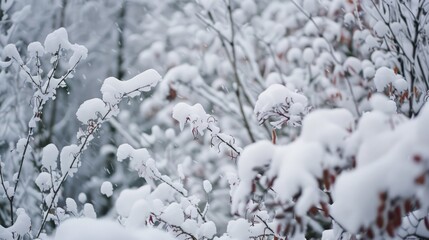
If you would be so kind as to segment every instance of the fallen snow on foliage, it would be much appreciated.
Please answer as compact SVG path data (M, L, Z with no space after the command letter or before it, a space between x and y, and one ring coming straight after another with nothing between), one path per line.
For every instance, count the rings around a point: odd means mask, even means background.
M179 226L184 222L185 218L183 211L180 205L180 204L173 202L164 210L160 217L161 219L171 225L175 226Z
M77 119L84 124L88 124L91 121L95 121L102 118L103 117L109 112L109 108L104 101L98 98L94 98L92 99L86 100L86 101L82 103L76 113Z
M248 145L243 151L239 159L237 164L238 168L238 175L240 182L238 186L235 190L232 196L232 205L231 210L233 213L239 210L239 203L245 200L247 194L251 192L252 181L257 174L259 169L264 169L271 161L272 157L275 147L270 141L264 140Z
M67 50L71 50L73 53L69 60L69 67L72 67L77 64L79 60L86 59L88 54L88 50L84 46L77 44L71 44L68 38L68 34L65 28L60 28L47 35L44 44L45 51L52 54L56 53L61 48ZM41 50L39 46L38 50Z
M192 129L202 135L204 134L203 130L205 130L208 126L207 121L210 115L207 114L201 104L198 103L192 106L182 102L175 105L173 109L172 117L178 121L182 132L186 123L190 123Z
M270 117L276 117L276 121L270 123L275 127L279 127L285 123L289 125L296 126L301 125L302 117L307 113L308 109L308 99L303 95L299 93L294 92L288 88L282 85L278 84L272 84L264 91L260 94L257 101L255 105L254 112L257 116L260 123L262 123Z
M198 68L194 66L187 64L183 64L172 68L165 74L163 81L160 86L160 92L164 95L168 95L171 89L175 90L179 96L187 96L187 94L195 94L188 89L192 89L191 90L195 87L205 84L201 76L200 76Z
M78 210L76 202L71 198L67 198L66 201L66 210L76 216L78 214Z
M395 102L387 98L385 95L381 94L373 94L370 99L370 104L373 109L374 110L386 113L387 114L392 114L396 113L397 109L396 104Z
M96 215L95 209L94 209L93 205L89 203L85 203L84 206L83 211L83 215L88 218L96 219L97 216Z
M210 193L212 190L212 183L211 185L210 181L206 180L203 181L203 186L204 190L206 193Z
M121 162L129 157L129 165L131 169L136 171L140 175L138 176L144 177L147 182L152 186L154 186L153 180L152 178L156 176L160 175L155 165L155 161L151 157L149 153L146 148L135 149L128 144L123 144L118 147L117 154L117 161Z
M249 229L251 225L250 224L246 219L245 219L240 218L236 220L232 220L228 222L227 231L227 233L231 238L239 240L245 240L249 239L250 235Z
M175 239L167 233L157 229L148 228L144 228L140 230L134 230L126 229L117 222L109 220L99 220L84 218L77 219L76 218L67 220L58 227L55 234L55 240L116 240L120 239L133 240L151 240L155 239L170 240Z
M249 199L249 195L252 190L252 182L259 173L264 173L265 177L270 181L275 179L274 183L272 187L281 202L289 202L300 192L300 197L296 199L295 212L298 216L305 216L309 209L313 206L317 206L320 202L324 201L324 195L319 189L319 183L317 179L322 178L324 168L339 166L344 163L337 154L343 152L345 147L345 141L354 126L354 119L352 114L348 110L342 109L335 109L331 110L316 110L305 117L303 123L300 137L288 145L282 146L276 146L268 141L260 141L250 145L245 148L238 161L238 170L240 181L232 196L232 212L243 215L243 204Z
M128 217L134 204L140 199L144 199L149 195L151 190L149 185L145 185L137 189L126 189L121 192L115 204L115 207L118 214L124 217Z
M37 57L35 56L41 57L45 53L45 49L44 48L40 42L33 42L28 45L27 50L30 56L33 57Z
M48 190L52 187L51 180L51 175L49 173L45 172L41 172L36 179L35 182L39 189L43 192Z
M80 165L79 158L78 154L81 148L77 145L73 144L72 145L63 147L61 151L60 158L60 164L61 170L63 177L67 172L70 177L72 177L78 170L78 166Z
M377 70L374 77L374 81L376 88L378 92L382 92L388 85L388 84L393 83L396 78L396 75L393 70L386 67L382 67L378 69Z
M357 167L351 171L342 173L337 180L333 193L334 204L332 206L332 215L338 221L350 232L355 233L362 227L371 226L376 221L380 199L380 194L385 192L389 199L404 199L414 197L421 198L419 202L424 202L427 191L423 185L419 185L416 180L424 170L419 159L429 159L429 132L427 126L429 119L429 106L425 106L417 118L404 122L400 122L393 126L389 116L379 111L372 112L365 118L379 119L378 122L388 120L392 127L385 123L383 132L379 130L371 134L373 141L367 141L359 147L357 158ZM364 135L360 132L366 130L361 123L366 119L362 117L355 134ZM378 121L370 120L367 125ZM423 190L426 194L421 194Z
M217 232L216 226L214 222L210 221L203 223L200 227L199 231L199 235L208 239L214 238L213 237Z
M104 195L108 197L112 196L113 192L113 187L111 182L107 181L106 181L102 183L100 190L100 192Z
M147 92L151 90L155 86L156 86L161 79L161 77L157 71L153 69L150 69L143 72L128 80L124 81L119 80L113 77L110 77L104 80L101 90L103 97L102 96L103 101L111 105L111 106L116 105L125 97L133 98L132 97L140 96L142 92Z
M15 44L9 44L5 46L3 50L3 57L8 57L15 60L16 61L20 64L23 64L23 60L22 60L20 55L17 49Z
M57 160L59 152L57 147L53 144L51 143L44 147L42 153L42 162L41 160L43 167L44 167L48 170L52 170L57 168Z
M4 228L4 227L0 225L0 239L8 240L12 240L16 239L17 235L19 238L23 237L30 231L31 227L31 220L29 216L28 216L23 208L18 208L16 211L17 217L13 225L7 228Z

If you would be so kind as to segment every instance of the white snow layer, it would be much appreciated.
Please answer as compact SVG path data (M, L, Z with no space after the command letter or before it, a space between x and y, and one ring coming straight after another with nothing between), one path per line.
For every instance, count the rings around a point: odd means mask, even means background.
M113 77L110 77L105 80L101 88L102 96L103 101L113 106L117 104L121 101L123 97L131 97L139 96L143 92L147 92L151 90L161 79L161 77L157 71L153 69L150 69L145 71L126 81L121 81Z
M106 181L102 183L100 190L100 192L104 195L108 197L112 196L113 192L113 187L111 182L107 181Z
M42 165L48 170L53 170L57 168L57 160L59 152L57 147L53 144L51 143L44 147L42 153Z
M117 222L108 220L98 220L86 218L75 219L75 218L67 220L59 226L55 234L55 240L77 240L75 239L84 240L116 240L120 239L135 240L151 240L156 239L171 240L175 239L167 233L157 229L147 228L143 228L140 230L134 230L126 229Z
M423 107L419 116L406 122L399 123L392 129L387 123L392 123L389 116L379 111L368 113L361 120L355 133L360 138L366 136L365 141L357 150L357 167L351 171L342 173L339 177L334 187L333 196L332 215L349 231L355 233L362 227L368 227L376 220L381 193L386 193L389 198L408 198L413 196L422 197L426 194L420 194L424 187L416 183L416 178L421 175L424 169L416 159L427 159L429 155L429 131L427 127L429 120L429 105ZM383 131L376 127L372 127L370 132L363 134L368 127L367 125L385 121ZM366 122L367 117L374 119ZM428 199L419 199L422 203ZM366 124L362 124L365 120Z
M281 123L285 122L290 125L295 126L301 125L301 121L304 114L305 115L308 109L308 99L303 95L299 93L295 92L284 86L280 84L272 84L264 91L259 95L254 108L254 112L257 116L260 123L266 120L271 116L280 116L281 120L271 123L273 126L278 127L280 122Z

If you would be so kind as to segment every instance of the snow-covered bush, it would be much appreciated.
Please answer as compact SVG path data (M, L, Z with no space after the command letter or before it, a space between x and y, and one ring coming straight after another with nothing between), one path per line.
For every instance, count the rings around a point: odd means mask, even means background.
M219 239L408 239L429 237L429 161L427 124L429 120L428 95L428 25L429 5L426 1L324 0L255 0L75 1L59 0L49 1L9 0L1 2L0 47L1 51L0 92L0 206L0 239Z

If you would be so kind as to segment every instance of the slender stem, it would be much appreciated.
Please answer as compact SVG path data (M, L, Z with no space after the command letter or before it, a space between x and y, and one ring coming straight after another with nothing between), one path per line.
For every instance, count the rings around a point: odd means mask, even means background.
M232 8L230 2L227 6L228 10L231 27L231 39L230 43L232 54L232 65L234 72L234 77L236 81L237 85L237 87L235 91L237 99L239 104L239 108L242 116L245 127L252 142L256 142L252 132L244 110L243 104L240 95L240 89L243 88L238 74L237 61L235 43L235 33L234 22L232 14ZM250 100L246 94L244 94L248 101L250 104Z

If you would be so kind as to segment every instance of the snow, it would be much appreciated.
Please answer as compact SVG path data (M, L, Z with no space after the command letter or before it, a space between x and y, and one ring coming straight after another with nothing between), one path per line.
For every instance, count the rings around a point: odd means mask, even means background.
M198 103L192 106L182 102L175 105L172 113L172 117L179 122L180 127L181 131L183 131L185 124L188 123L191 125L191 129L202 135L204 134L203 130L205 130L208 126L207 119L208 121L209 115L205 111L201 104Z
M241 208L252 190L252 181L260 171L265 173L268 181L275 179L274 184L272 187L281 202L285 203L291 201L296 194L300 193L300 197L296 199L295 212L298 216L305 216L311 207L319 204L324 199L319 189L319 182L316 180L322 177L324 166L335 166L341 164L340 160L335 157L335 153L344 149L345 140L349 135L354 126L354 117L350 112L344 109L334 109L332 110L316 110L307 115L304 119L300 137L291 143L284 146L275 146L269 141L259 141L246 147L239 158L237 165L240 182L237 188L232 192L232 204L231 209L233 213L244 214Z
M0 239L11 240L19 238L22 238L30 231L31 227L31 220L24 209L19 207L16 211L17 218L15 220L14 224L8 228L4 228L4 227L0 225Z
M217 232L216 226L214 222L210 221L209 221L202 224L199 229L199 235L208 239L212 239Z
M355 57L348 57L344 63L343 66L345 70L353 74L358 74L362 69L362 65L360 60Z
M59 50L60 48L69 49L71 48L71 44L69 41L68 34L65 28L60 28L47 35L44 44L46 52L53 54Z
M290 62L296 62L300 60L302 56L302 52L301 49L297 48L292 48L288 51L287 56L287 60Z
M311 0L304 0L303 2L303 6L302 6L305 11L306 11L311 15L316 14L319 8L318 4L319 3Z
M375 70L374 67L370 66L364 68L363 76L367 79L373 78L375 74Z
M27 50L30 56L34 57L38 56L39 57L43 56L45 52L45 50L43 46L40 42L33 42L28 45Z
M308 141L318 141L327 147L334 151L336 146L341 146L344 139L354 127L354 118L352 114L348 110L339 108L337 109L330 109L332 110L324 109L316 110L312 112L304 119L302 132L300 137Z
M260 168L263 168L270 163L274 149L274 145L270 141L264 140L248 145L243 151L239 159L237 164L238 170L238 175L240 182L237 188L232 196L232 203L231 210L233 213L239 210L239 203L242 202L251 191L251 187L252 181L256 176L258 172L256 171Z
M145 199L140 199L135 202L131 208L129 217L126 219L125 226L128 228L136 229L141 228L141 227L146 225L147 218L151 215L151 211L156 212L154 209L154 205L152 202L144 200Z
M384 91L385 87L386 87L396 79L396 75L393 70L386 67L382 67L378 69L377 70L374 77L374 81L377 91L380 92Z
M186 219L181 226L181 227L184 231L193 235L197 235L197 232L199 228L199 226L196 220L192 219Z
M158 229L144 228L140 230L132 230L122 227L118 222L110 220L98 220L87 218L73 218L62 223L56 231L54 239L57 240L110 240L124 239L131 240L150 240L154 239L173 240L174 238L170 235Z
M425 106L429 96L425 83L427 44L413 45L412 39L424 44L429 27L412 19L417 14L419 1L377 0L378 6L359 4L358 0L239 1L194 0L177 5L168 3L159 4L149 1L129 16L131 26L146 31L133 33L118 28L127 46L124 53L105 46L117 40L110 32L100 33L95 21L90 35L84 31L74 36L64 28L57 29L40 42L35 42L27 30L37 25L42 34L52 23L39 23L29 16L41 9L5 1L1 6L7 31L1 31L3 67L14 66L0 72L0 129L6 139L0 139L2 176L0 190L2 201L15 197L13 212L5 207L0 213L7 221L0 228L0 239L165 239L184 238L235 240L255 238L302 239L306 236L325 239L369 238L367 230L372 228L376 239L384 239L392 226L392 211L402 219L402 226L394 226L395 237L416 233L428 236L429 185L428 181L429 137L429 106ZM78 83L65 90L76 90L75 86L87 88L65 98L56 94L56 87L68 87L65 81L74 76L80 81L87 78L95 81ZM70 12L81 5L83 12L74 17L86 21L87 12L106 13L94 3L80 2L67 6ZM124 76L134 76L128 80L99 77L117 71L112 56L123 57ZM118 157L114 174L101 167L108 162L93 162L85 160L103 160L113 153ZM120 113L121 102L136 97L146 100ZM101 126L109 120L118 133L111 140ZM68 107L51 116L49 100L56 100L59 106ZM91 55L89 63L80 62L88 57L88 48L70 41L80 39L88 43ZM80 99L93 93L98 81L102 86L99 98ZM41 230L42 235L36 236L40 222L31 223L45 215L48 222ZM52 131L32 131L50 127L49 119L55 120ZM108 214L96 220L99 208ZM69 131L79 125L76 139ZM95 14L102 20L111 20L108 15ZM16 215L15 224L9 224L10 214ZM81 162L88 166L76 175ZM22 127L29 119L30 133ZM18 169L21 157L25 159L22 170ZM240 108L249 123L245 127ZM252 131L253 139L249 138L246 127ZM101 171L92 176L93 166ZM149 95L158 83L160 89ZM192 134L182 132L187 126ZM230 12L235 25L228 19ZM163 80L158 71L166 74ZM420 29L422 34L413 36Z
M318 183L315 178L321 178L322 170L322 160L325 155L322 145L316 142L295 141L295 142L276 151L273 157L273 161L280 162L272 166L279 165L278 169L271 169L278 172L278 177L273 186L274 191L278 192L280 198L284 201L292 199L294 195L301 191L301 195L296 204L295 209L296 214L300 216L305 215L312 205L316 205L322 199L318 191Z
M161 79L161 77L157 71L153 69L150 69L143 72L128 80L124 81L119 80L114 77L110 77L104 80L103 84L101 88L102 96L103 101L107 103L112 106L116 105L125 97L134 98L132 97L140 96L142 92L147 92L151 90L155 86L156 86Z
M373 94L370 99L370 104L374 111L375 110L380 111L385 113L388 114L392 114L396 113L397 108L395 102L387 98L385 95L381 94Z
M232 220L228 222L227 231L228 235L232 238L238 240L245 240L249 239L250 235L249 228L250 228L250 224L247 220L240 218L241 219L233 220Z
M206 193L210 193L212 190L212 186L210 182L211 181L205 180L203 182L203 186L204 190Z
M56 145L51 143L44 147L42 153L42 161L41 161L44 168L48 169L46 170L56 169L57 167L57 160L59 153L58 148L55 146Z
M68 175L71 177L78 171L79 161L78 157L76 157L79 152L80 148L80 147L74 144L71 144L73 145L63 147L61 151L60 158L60 162L61 172L63 176L68 172Z
M135 159L140 159L144 161L145 161L150 157L149 153L146 148L139 149L135 149L131 146L128 144L123 144L119 146L117 150L117 160L120 162L128 158Z
M88 218L96 219L96 213L92 204L88 203L85 203L83 209L83 215Z
M66 198L66 209L67 211L72 213L75 217L78 213L78 210L76 202L71 198Z
M382 21L381 20L379 21L374 25L373 29L377 36L381 38L382 38L387 34L389 30L387 25Z
M13 232L21 236L25 235L26 233L30 231L31 225L31 221L30 217L26 214L26 212L23 208L19 208L16 210L17 218L13 226L10 227L11 232Z
M164 77L163 81L160 86L160 92L167 96L171 88L176 89L178 96L186 96L187 94L191 94L188 87L183 87L186 86L197 87L203 84L205 84L202 78L199 73L199 69L195 66L187 64L181 64L183 65L176 66L168 70Z
M240 7L249 15L253 15L257 13L257 6L253 0L244 0L240 2Z
M117 160L120 162L128 158L130 159L129 164L130 168L136 171L140 175L138 176L144 177L147 182L153 186L154 186L152 177L160 175L156 168L154 160L150 156L148 150L144 148L135 149L128 144L123 144L118 147L117 154Z
M112 196L113 192L113 188L112 183L108 181L104 181L101 186L100 190L102 194L108 197Z
M174 129L172 128L170 128L166 130L165 133L166 138L172 140L175 138L176 134Z
M49 173L45 172L41 172L37 177L35 181L35 182L39 189L43 192L48 190L52 187L51 180L51 176Z
M179 203L171 203L163 212L160 217L161 219L171 225L176 226L180 226L184 221L185 220L183 211Z
M405 199L417 194L419 187L415 180L422 170L421 165L412 160L415 154L423 156L429 156L429 151L427 147L429 140L427 137L421 139L417 136L427 136L427 130L423 127L425 123L429 118L429 109L426 105L422 111L421 115L414 119L403 123L398 123L394 128L390 128L385 124L385 130L372 133L373 141L360 146L361 150L357 156L357 168L340 175L336 182L333 193L334 204L332 206L332 214L349 232L356 233L362 227L368 227L375 222L377 215L377 209L380 203L380 194L385 192L389 199L399 198ZM382 112L375 112L370 114L387 120L389 118ZM357 130L356 135L360 132L363 125L359 124ZM367 126L375 121L368 121Z
M377 47L379 47L380 44L379 43L376 38L371 35L368 35L365 39L365 43L366 43L369 49L373 49Z
M81 193L78 195L78 199L80 203L85 203L87 201L87 197L85 193Z
M259 95L254 108L254 112L257 116L260 123L264 122L266 120L271 116L275 116L280 117L280 121L270 123L277 128L280 124L286 122L288 125L297 126L301 124L302 117L306 114L308 107L308 99L303 95L299 93L291 91L290 89L282 85L278 84L272 84L264 91Z
M316 54L320 54L321 52L325 50L329 50L329 45L325 39L323 38L317 38L313 41L312 46L312 47L314 51Z
M344 21L345 25L350 27L354 25L355 21L355 17L353 13L346 13L344 16Z
M81 123L85 124L89 124L91 120L92 121L95 121L102 118L103 117L109 112L109 108L104 101L98 98L95 98L87 100L86 101L82 103L76 113L77 118Z
M402 93L408 90L408 84L405 79L401 78L394 80L393 83L394 88L400 93Z
M137 189L126 189L122 191L119 195L118 199L116 200L115 207L118 214L124 217L128 217L133 206L138 200L146 198L150 193L150 187L148 184Z
M4 57L8 57L17 61L19 65L20 64L23 64L23 61L15 45L16 44L9 44L5 46L3 50L3 55Z
M315 55L313 49L309 48L305 48L303 54L303 59L307 64L311 64L313 61L315 57Z
M73 53L69 60L69 67L73 67L74 66L81 60L83 60L87 58L88 54L88 49L81 45L75 44L72 46L73 52Z

